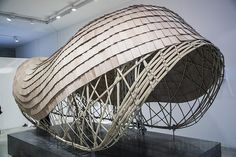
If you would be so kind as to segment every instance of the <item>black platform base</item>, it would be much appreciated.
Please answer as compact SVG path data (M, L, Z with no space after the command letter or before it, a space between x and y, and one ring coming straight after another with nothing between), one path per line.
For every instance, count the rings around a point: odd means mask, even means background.
M164 134L151 132L147 132L144 136L139 136L127 138L127 136L123 138L116 144L112 147L106 150L92 153L82 151L62 143L52 137L42 130L36 129L22 132L8 135L8 153L14 157L221 157L221 147L220 143L202 140L196 139L177 136L175 138L175 143L171 135Z

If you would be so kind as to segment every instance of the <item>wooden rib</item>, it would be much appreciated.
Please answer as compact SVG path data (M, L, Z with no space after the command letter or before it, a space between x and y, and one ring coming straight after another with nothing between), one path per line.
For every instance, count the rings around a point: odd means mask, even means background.
M174 129L187 127L197 123L213 102L222 82L223 69L224 63L222 54L214 45L205 39L175 13L163 7L148 5L134 5L108 14L93 21L81 29L61 48L49 58L33 58L23 63L17 70L13 87L13 94L15 99L26 118L37 124L59 139L78 148L88 151L100 150L110 147L122 136L130 125L135 123L134 118L138 115L141 122L143 118L142 125L163 128ZM148 104L149 114L145 115L141 113L142 104L150 102L156 102L159 106L159 110L155 110L150 103ZM178 64L182 64L186 57L189 57L188 66L178 69ZM48 122L43 118L50 114L53 127L49 127ZM202 82L197 81L192 77L197 74L201 77ZM176 119L176 109L180 110L181 119ZM183 110L183 102L188 106L188 111ZM176 73L178 78L172 79L172 72ZM53 126L59 125L60 134ZM104 124L105 120L110 121L109 125ZM209 69L214 69L211 76ZM158 87L164 83L163 89ZM194 75L190 70L197 71ZM185 81L192 84L184 85ZM193 91L195 87L199 91ZM191 70L186 69L191 66ZM188 92L188 88L193 90ZM176 92L181 89L181 92Z

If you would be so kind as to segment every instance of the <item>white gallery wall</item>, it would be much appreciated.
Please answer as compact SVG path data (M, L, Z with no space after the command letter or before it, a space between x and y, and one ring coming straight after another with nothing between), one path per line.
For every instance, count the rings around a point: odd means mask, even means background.
M25 59L13 58L6 58L0 57L0 105L3 112L0 116L0 130L11 129L9 128L19 127L26 123L29 124L29 123L22 114L16 103L12 94L12 89L13 81L15 74L15 72L17 68Z
M202 35L212 42L221 50L225 57L226 78L223 83L222 87L215 101L212 106L200 122L193 126L192 127L176 131L176 134L186 136L222 142L224 146L236 148L236 72L236 55L235 51L236 41L236 0L167 0L129 0L125 1L121 4L116 3L110 0L100 0L90 5L91 9L87 11L92 15L86 20L80 21L76 24L58 31L36 40L16 48L16 57L49 56L69 40L76 31L91 20L111 11L128 6L132 4L149 4L163 6L172 10L177 13L182 17L194 28ZM172 131L156 129L151 130L162 132L170 133ZM97 9L92 10L93 8Z

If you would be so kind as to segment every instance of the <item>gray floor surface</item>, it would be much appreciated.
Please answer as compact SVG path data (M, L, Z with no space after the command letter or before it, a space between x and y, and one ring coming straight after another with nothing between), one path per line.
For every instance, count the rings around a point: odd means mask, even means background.
M21 128L16 128L3 131L0 134L0 157L10 157L12 156L8 155L7 148L7 134L9 134L23 131L31 129L34 129L32 128L27 128L29 127L23 128L25 127L19 127ZM222 157L236 157L236 149L230 148L222 147Z
M7 134L9 134L23 131L31 129L32 129L34 128L24 127L21 127L17 128L6 130L0 132L0 157L10 157L12 156L8 155L7 148Z

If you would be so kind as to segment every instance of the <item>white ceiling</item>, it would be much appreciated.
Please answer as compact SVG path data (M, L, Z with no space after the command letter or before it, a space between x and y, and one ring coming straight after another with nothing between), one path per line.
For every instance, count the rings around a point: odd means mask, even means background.
M114 8L124 3L132 1L133 0L95 0L80 8L76 11L64 16L64 17L49 24L36 23L32 25L28 21L24 21L19 19L15 19L11 22L7 21L5 17L0 16L0 47L16 47L55 31L60 30L73 24L81 22L89 18L89 17L93 17L110 10L112 10L108 8ZM51 15L56 13L59 10L72 3L77 0L0 0L0 11L5 12L10 12L22 15L31 16L39 18L46 18ZM14 42L13 36L17 36L21 42L17 43Z
M27 15L40 18L46 18L52 14L56 12L66 6L76 1L77 0L0 0L0 10L4 12L12 12L23 15Z

